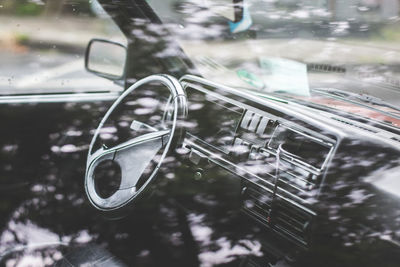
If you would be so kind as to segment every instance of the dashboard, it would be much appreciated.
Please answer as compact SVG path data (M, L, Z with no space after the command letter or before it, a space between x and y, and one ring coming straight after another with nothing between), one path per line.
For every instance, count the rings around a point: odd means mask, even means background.
M275 104L267 100L261 103L244 93L231 88L224 88L211 82L192 76L185 76L181 81L184 86L188 99L187 137L184 146L190 148L190 160L196 164L203 160L214 164L224 169L241 180L240 192L242 211L262 225L300 247L306 248L309 244L310 231L316 212L313 205L318 201L318 195L328 167L338 143L334 133L330 133L316 124L297 118L301 115L290 114L279 108L281 103Z

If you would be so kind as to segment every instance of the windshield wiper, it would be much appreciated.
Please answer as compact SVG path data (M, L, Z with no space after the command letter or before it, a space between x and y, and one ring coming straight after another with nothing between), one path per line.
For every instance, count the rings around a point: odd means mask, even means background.
M400 113L400 108L381 99L370 95L364 94L358 94L337 89L327 88L320 88L316 89L311 89L312 92L333 97L355 104L360 105L379 112L384 113L390 116L400 119L400 114L395 113L377 108L366 104L378 105L376 106L386 107L394 110Z

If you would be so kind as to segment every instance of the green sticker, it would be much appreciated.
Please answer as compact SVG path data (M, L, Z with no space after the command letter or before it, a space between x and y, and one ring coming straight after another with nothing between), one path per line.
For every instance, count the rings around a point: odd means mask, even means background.
M247 71L248 70L242 69L240 69L236 71L236 72L239 78L245 82L259 89L263 89L265 86L265 85L262 79L256 75Z

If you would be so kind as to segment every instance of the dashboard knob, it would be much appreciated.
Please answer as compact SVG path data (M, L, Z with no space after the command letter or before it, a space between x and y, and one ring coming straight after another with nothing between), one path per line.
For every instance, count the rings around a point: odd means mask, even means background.
M196 180L200 180L202 178L203 174L203 170L201 169L197 169L194 175L194 177Z

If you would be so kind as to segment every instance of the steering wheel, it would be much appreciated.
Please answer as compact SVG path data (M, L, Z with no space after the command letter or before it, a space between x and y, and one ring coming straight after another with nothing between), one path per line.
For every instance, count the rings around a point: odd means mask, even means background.
M184 132L181 121L186 118L187 112L186 94L178 80L168 75L153 75L138 81L124 92L113 104L101 121L90 144L85 175L85 187L86 193L92 205L96 208L103 211L111 211L119 209L138 199L155 178L167 154L175 149L181 142ZM133 120L130 126L129 131L136 131L136 137L114 144L110 147L104 144L99 147L94 147L99 141L103 127L114 112L122 105L123 101L137 91L155 84L162 85L163 94L168 95L168 100L159 127L153 127L145 122ZM110 194L102 194L99 189L97 173L105 167L111 175L107 175L106 179L114 180L114 188ZM152 94L152 98L146 97L147 101L151 103L160 97ZM137 130L146 128L145 134Z

